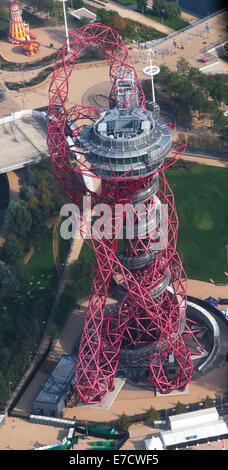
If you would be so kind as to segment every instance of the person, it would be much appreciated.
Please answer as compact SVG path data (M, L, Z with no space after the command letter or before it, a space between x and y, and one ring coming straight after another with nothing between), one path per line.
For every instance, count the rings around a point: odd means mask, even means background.
M49 48L52 49L53 49L53 45L54 44L50 43Z

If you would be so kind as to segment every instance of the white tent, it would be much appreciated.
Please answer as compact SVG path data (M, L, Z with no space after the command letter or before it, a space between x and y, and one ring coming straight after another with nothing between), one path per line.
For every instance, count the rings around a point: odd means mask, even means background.
M164 450L164 448L161 440L160 437L156 436L152 436L151 438L147 439L144 442L146 451L147 450Z
M221 311L228 320L228 308L224 308L226 309L222 309Z
M170 416L169 418L171 430L173 431L177 429L187 427L200 425L204 423L208 423L213 421L217 421L219 417L217 410L214 406L213 408L203 409L191 412L174 415Z
M197 425L188 427L180 428L173 431L166 431L161 433L161 439L165 448L173 447L179 444L186 444L193 441L197 442L204 439L214 438L218 438L223 435L228 435L228 429L226 424L223 420L214 421L209 423L205 423L201 425Z

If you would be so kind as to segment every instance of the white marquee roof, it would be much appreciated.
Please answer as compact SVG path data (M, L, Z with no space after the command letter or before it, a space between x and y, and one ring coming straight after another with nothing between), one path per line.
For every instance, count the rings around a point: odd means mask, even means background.
M182 443L187 443L191 441L196 441L207 438L213 437L220 436L224 434L228 434L228 429L226 423L222 420L214 421L209 423L205 423L201 425L186 427L177 429L174 431L165 431L160 434L164 447L174 446L174 445Z

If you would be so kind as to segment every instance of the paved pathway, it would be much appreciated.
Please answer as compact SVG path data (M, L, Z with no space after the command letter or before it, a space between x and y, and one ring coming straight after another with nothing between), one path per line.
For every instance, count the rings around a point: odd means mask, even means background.
M208 56L208 52L217 44L222 43L228 40L227 21L227 11L225 11L201 22L195 24L181 32L177 32L171 37L167 37L154 47L156 50L156 63L161 64L165 64L173 70L176 70L176 64L179 58L185 57L194 67L200 68L208 65L208 61L205 65L199 62L199 59L206 55ZM214 56L211 56L211 60L218 61L218 58L215 52L213 52ZM207 24L210 28L208 34L205 28ZM176 46L172 45L175 38ZM224 68L223 63L221 63L221 68Z
M166 34L170 34L173 30L165 25L153 20L150 18L136 11L130 9L114 2L106 2L101 6L100 6L89 0L85 0L86 5L92 5L97 7L95 8L106 8L110 10L116 11L121 17L135 21L149 27Z

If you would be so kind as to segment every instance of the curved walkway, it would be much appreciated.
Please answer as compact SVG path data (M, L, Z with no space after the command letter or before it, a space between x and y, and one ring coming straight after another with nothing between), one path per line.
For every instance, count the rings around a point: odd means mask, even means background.
M57 272L59 279L61 276L61 268L59 256L59 246L58 242L59 226L61 219L60 215L56 220L54 224L53 237L53 254L55 262Z
M228 168L228 160L225 160L227 161L218 158L208 157L206 155L204 156L200 156L186 153L181 157L183 160L190 161L203 165L211 166L215 166L223 168Z
M211 296L217 299L222 298L228 298L228 278L227 280L227 284L221 285L216 284L208 282L195 280L191 279L188 279L188 295L194 297L204 300L208 297ZM228 305L219 305L217 308L220 310L227 307L228 309Z

